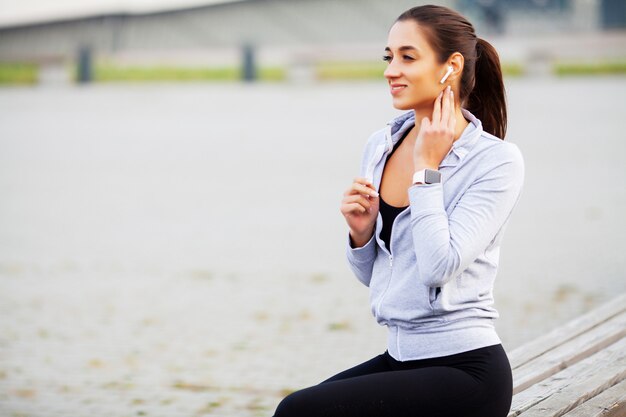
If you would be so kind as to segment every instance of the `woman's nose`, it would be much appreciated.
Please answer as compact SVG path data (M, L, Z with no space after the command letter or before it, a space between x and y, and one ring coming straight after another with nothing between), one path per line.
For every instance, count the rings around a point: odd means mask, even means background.
M384 77L388 79L391 79L396 78L400 75L400 71L398 70L397 66L393 64L393 61L389 63L384 72Z

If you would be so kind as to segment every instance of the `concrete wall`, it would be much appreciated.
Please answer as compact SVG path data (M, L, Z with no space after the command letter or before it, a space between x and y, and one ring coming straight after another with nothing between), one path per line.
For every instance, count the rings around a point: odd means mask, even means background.
M372 0L316 0L254 0L246 2L211 6L178 11L141 15L114 15L20 27L0 29L0 60L30 59L55 59L74 55L81 44L88 44L101 53L121 53L130 51L189 50L236 47L244 43L250 43L271 47L291 47L300 45L375 42L385 38L388 28L399 14L409 8L424 2L412 0L391 0L383 2ZM453 7L453 0L438 2Z
M39 62L54 62L73 59L81 45L90 45L98 56L150 57L179 55L181 61L194 61L193 56L211 59L205 51L227 51L221 57L229 61L237 56L237 49L246 42L261 46L264 50L281 52L304 50L311 46L322 48L334 45L376 45L385 39L389 27L397 16L408 8L434 1L395 0L250 0L246 1L141 15L118 14L24 26L0 28L0 61L33 60ZM500 8L504 35L521 36L600 30L600 0L569 0L566 7L540 9ZM485 9L478 0L443 0L436 3L452 7L464 13L475 25L479 35L488 35L494 31L485 15ZM214 59L219 61L220 56L214 53ZM518 0L506 0L512 4Z

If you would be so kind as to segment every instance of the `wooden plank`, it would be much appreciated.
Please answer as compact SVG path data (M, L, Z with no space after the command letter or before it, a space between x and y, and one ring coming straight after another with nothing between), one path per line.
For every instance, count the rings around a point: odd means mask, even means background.
M581 379L575 377L575 382L541 402L537 404L525 412L521 414L521 417L561 417L566 413L574 409L579 405L603 392L617 383L626 379L626 355L623 355L619 360L614 363L612 367L599 371L587 378Z
M617 368L617 364L621 363L623 368L626 361L626 338L622 338L621 340L593 355L556 374L545 380L536 384L513 397L512 405L508 417L513 417L521 415L526 416L525 412L547 400L560 392L567 390L577 382L591 379L596 375L604 375L609 376L608 380L617 373L619 379L622 373L626 374L625 370Z
M523 345L510 352L508 356L513 370L520 367L548 351L557 347L595 327L614 316L626 311L626 293L624 293L606 303L591 311L558 327L545 335Z
M621 417L626 416L626 379L600 394L587 401L578 407L562 416L565 417Z
M626 311L593 328L587 332L571 340L566 344L561 345L518 368L513 371L513 393L516 394L531 386L596 353L626 336Z

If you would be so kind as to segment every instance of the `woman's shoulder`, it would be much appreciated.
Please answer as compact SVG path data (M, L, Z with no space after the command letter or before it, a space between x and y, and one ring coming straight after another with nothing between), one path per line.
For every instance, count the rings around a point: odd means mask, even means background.
M507 187L520 188L524 182L525 172L525 166L523 157L519 148L515 143L503 140L486 132L482 132L476 145L472 151L476 157L469 160L467 168L472 172L471 176L474 177L474 181L488 180L506 184Z
M477 144L474 150L485 155L484 156L499 162L509 162L523 165L524 162L522 153L519 147L515 143L508 141L502 139L487 132L482 131Z
M467 109L461 108L464 117L475 127L473 133L478 135L478 140L471 143L471 152L476 155L497 161L507 161L523 165L523 159L522 154L519 148L516 144L496 136L484 130L484 127L481 121Z

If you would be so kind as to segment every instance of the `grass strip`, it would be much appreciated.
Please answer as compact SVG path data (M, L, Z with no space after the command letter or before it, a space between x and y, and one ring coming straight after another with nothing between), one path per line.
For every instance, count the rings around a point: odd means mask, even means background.
M553 71L555 75L562 76L597 75L605 75L626 74L626 59L622 60L612 61L603 61L583 63L567 62L558 62L554 64Z
M242 76L241 69L234 67L204 68L192 68L170 67L161 66L159 67L121 67L110 65L96 65L94 73L94 81L99 82L116 82L121 81L144 82L167 81L181 82L190 81L236 81L241 80ZM280 81L286 78L286 73L284 69L276 67L263 67L258 69L258 79L261 81Z
M525 70L522 64L518 63L507 62L509 63L501 63L501 68L503 77L519 77L525 75Z
M26 84L28 85L37 83L38 77L38 68L35 64L23 63L0 63L0 84L4 84L8 85L15 84Z
M159 66L153 67L147 66L125 67L108 64L100 64L95 66L94 73L94 82L154 82L165 81L174 82L197 81L238 81L242 79L241 69L237 67L191 68ZM314 65L314 73L317 80L324 81L375 80L382 80L384 71L387 64L383 62L369 61L351 62L320 62ZM556 62L553 67L553 73L558 76L603 75L626 74L626 59L621 60L582 63L580 62ZM30 85L37 84L39 69L35 63L0 63L0 85ZM278 82L287 80L287 68L279 67L260 67L258 71L258 81L269 81ZM525 75L525 70L522 64L516 63L502 63L502 69L504 77L516 77ZM76 79L75 68L73 68L74 79Z

